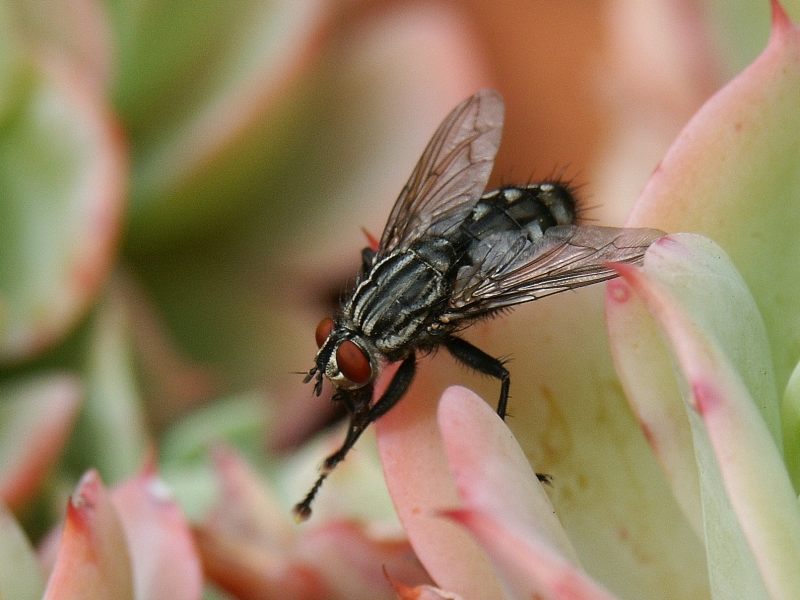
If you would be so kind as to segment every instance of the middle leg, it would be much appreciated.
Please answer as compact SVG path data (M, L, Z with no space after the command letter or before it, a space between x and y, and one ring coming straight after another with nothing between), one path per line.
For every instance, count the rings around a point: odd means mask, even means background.
M463 339L453 336L448 336L443 343L453 357L461 363L474 370L496 378L501 381L501 391L497 406L497 414L505 420L510 384L510 376L502 361L489 355Z

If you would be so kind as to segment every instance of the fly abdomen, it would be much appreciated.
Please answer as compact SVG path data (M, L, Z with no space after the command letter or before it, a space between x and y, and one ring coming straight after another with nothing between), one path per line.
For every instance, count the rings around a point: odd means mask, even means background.
M563 184L547 182L525 186L509 186L484 194L475 206L470 216L462 226L462 230L473 240L481 240L490 235L505 231L521 231L526 233L532 242L537 240L545 230L553 226L574 224L576 217L576 201L568 187Z

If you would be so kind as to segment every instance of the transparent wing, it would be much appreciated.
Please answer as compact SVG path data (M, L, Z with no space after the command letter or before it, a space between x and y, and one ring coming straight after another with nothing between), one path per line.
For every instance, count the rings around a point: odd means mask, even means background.
M484 191L500 141L504 111L502 96L494 90L484 89L459 104L438 127L394 205L381 239L377 254L384 255L398 248L403 249L427 233L442 233L465 218L472 208L472 204Z
M647 248L665 232L653 229L628 229L608 227L568 225L552 227L546 230L542 238L533 242L522 232L504 232L491 235L477 243L470 249L471 265L463 267L458 274L447 317L452 321L476 317L496 309L534 300L552 294L610 279L617 275L605 265L610 262L636 263L641 261Z

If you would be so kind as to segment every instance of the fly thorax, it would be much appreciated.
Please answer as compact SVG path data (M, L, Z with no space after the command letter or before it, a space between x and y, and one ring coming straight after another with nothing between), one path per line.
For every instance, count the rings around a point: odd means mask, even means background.
M414 345L419 332L424 330L436 308L446 302L450 288L446 277L456 261L453 245L447 240L435 238L426 238L416 242L411 248L393 253L379 260L365 275L343 307L342 318L366 340L373 344L380 354L395 356L397 352Z
M449 270L456 260L456 252L452 242L442 237L421 240L412 246L411 251L417 258L439 273L444 274Z

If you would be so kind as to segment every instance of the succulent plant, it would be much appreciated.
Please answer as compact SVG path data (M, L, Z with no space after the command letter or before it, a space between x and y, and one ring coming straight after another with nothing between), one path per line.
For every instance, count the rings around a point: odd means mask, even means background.
M715 5L615 2L605 7L531 6L530 2L437 4L292 2L117 3L86 0L70 3L4 2L0 11L0 598L688 598L800 598L797 486L800 482L797 272L800 193L800 31L775 1L766 49L767 4L758 1L739 12ZM312 521L297 526L289 512L313 480L318 463L341 438L333 409L290 372L307 368L314 353L312 330L359 264L360 225L377 234L416 157L440 118L462 98L487 85L500 88L509 110L493 183L561 173L582 182L586 218L671 232L650 249L641 268L619 267L619 280L543 301L470 332L483 346L512 356L513 390L506 424L479 397L494 398L496 389L438 357L424 360L409 396L378 421L320 492ZM540 486L534 471L551 474L552 485Z

